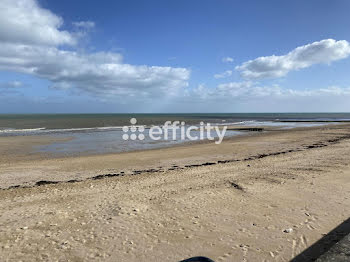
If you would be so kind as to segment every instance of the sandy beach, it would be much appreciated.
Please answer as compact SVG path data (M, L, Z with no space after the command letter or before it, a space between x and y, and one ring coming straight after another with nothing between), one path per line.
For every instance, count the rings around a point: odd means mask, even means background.
M0 0L0 262L270 262L350 262L350 46L349 19L350 1L166 1Z
M0 256L3 261L177 261L194 256L206 256L216 261L290 261L350 217L350 124L339 125L258 132L225 140L220 146L212 143L189 144L175 147L125 153L71 157L58 157L37 153L30 154L30 148L39 144L52 143L53 137L0 137L0 188ZM312 257L304 257L303 261L311 261Z

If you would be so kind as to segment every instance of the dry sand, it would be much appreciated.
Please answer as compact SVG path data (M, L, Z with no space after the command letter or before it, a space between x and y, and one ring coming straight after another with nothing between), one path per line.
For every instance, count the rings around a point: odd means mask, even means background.
M289 261L335 227L350 217L350 125L334 126L278 131L231 139L218 146L206 143L139 152L80 157L54 158L37 154L28 158L13 154L0 159L1 188L0 195L0 261L176 261L198 255L210 257L216 261ZM64 181L59 184L36 186L43 181ZM29 188L4 189L11 186L33 186ZM73 179L84 181L73 183L63 182ZM3 139L0 144L4 145L7 140ZM31 141L32 146L39 141Z

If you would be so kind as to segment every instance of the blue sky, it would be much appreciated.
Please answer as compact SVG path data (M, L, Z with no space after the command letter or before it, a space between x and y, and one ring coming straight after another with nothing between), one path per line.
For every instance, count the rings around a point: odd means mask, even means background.
M305 112L350 111L350 80L348 76L350 65L350 23L348 16L350 2L345 0L326 1L322 0L294 1L107 1L0 0L0 113L56 113L79 112Z

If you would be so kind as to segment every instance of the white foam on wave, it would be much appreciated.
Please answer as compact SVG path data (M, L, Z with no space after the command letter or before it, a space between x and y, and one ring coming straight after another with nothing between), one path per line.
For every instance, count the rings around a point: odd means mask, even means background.
M56 132L54 133L72 132L77 131L102 130L121 130L123 126L110 126L108 127L101 127L81 128L76 128L56 129L46 129L45 127L35 128L25 129L21 129L9 128L0 130L0 133L9 134L28 133L51 133Z
M258 121L253 120L249 120L247 121L234 122L220 123L212 123L212 125L216 125L220 126L225 125L225 126L240 125L252 125L256 123L258 123Z
M44 127L40 128L36 128L26 129L11 129L13 128L8 129L4 129L0 130L0 133L11 133L15 132L13 133L18 132L30 132L41 131L47 129Z
M97 130L107 130L122 129L122 126L111 126L109 127L98 127L82 128L76 128L60 129L50 129L46 131L53 132L65 132L80 131Z

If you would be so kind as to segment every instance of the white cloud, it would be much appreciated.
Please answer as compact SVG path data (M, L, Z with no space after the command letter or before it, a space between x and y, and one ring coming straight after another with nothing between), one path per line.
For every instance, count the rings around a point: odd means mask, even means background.
M75 27L80 28L87 30L92 29L95 27L95 23L92 21L80 21L78 22L74 22L72 23Z
M85 91L102 95L120 95L141 92L145 95L151 92L161 94L175 92L180 88L187 86L187 81L189 77L189 70L182 68L161 67L153 66L136 66L122 63L122 56L115 53L104 53L82 54L72 51L65 51L52 47L33 46L9 44L4 44L0 43L0 70L10 70L34 75L44 79L48 79L53 83L53 87L66 89L71 88L78 88Z
M249 79L254 79L271 78L282 77L286 75L291 71L309 67L315 64L327 64L342 59L347 58L350 54L350 44L344 40L338 41L331 39L328 39L298 47L287 54L282 56L276 56L260 57L246 62L241 65L236 67L236 70L240 71L243 77Z
M71 33L79 40L81 40L87 36L95 27L95 23L92 21L79 21L75 22L72 22L74 33Z
M231 63L235 60L233 58L229 57L224 57L223 59L222 57L222 62L227 63Z
M244 81L242 82L232 82L221 84L214 88L207 88L202 84L191 91L192 93L188 96L205 101L215 101L228 103L243 99L250 100L268 98L275 99L276 101L280 99L286 99L305 98L316 99L322 97L326 98L329 97L339 97L350 96L350 88L331 87L316 89L311 89L297 90L282 88L276 85L272 86L261 86L260 84L249 81Z
M42 9L38 4L36 0L1 0L0 11L0 36L1 42L6 42L26 44L51 45L70 44L75 44L76 40L69 32L60 30L59 29L63 24L62 18L45 9Z
M194 97L202 99L215 100L220 100L225 99L223 100L231 99L235 97L237 97L250 94L251 90L253 86L253 83L248 81L243 81L245 82L232 82L218 85L216 88L208 88L206 87L202 84L200 85L196 88L192 90Z
M71 44L76 41L70 33L58 30L63 22L61 18L47 10L40 8L35 0L1 0L0 15L0 70L14 71L33 75L51 81L53 87L64 89L76 89L103 96L124 95L134 96L163 95L174 95L182 88L187 87L190 71L184 68L179 68L125 64L121 54L109 52L85 53L64 50L58 47L61 44ZM94 23L90 21L75 22L76 27L83 29L94 27Z
M338 112L345 112L349 111L350 87L328 87L316 89L306 89L296 90L285 88L278 86L263 86L257 83L249 82L232 82L213 87L208 87L201 85L189 91L186 97L182 97L176 101L177 111L185 112L244 112Z
M224 72L219 74L215 74L214 77L215 78L217 79L224 78L228 77L232 75L232 71L230 70L228 70Z

